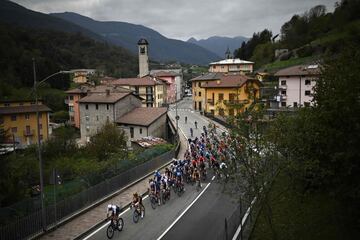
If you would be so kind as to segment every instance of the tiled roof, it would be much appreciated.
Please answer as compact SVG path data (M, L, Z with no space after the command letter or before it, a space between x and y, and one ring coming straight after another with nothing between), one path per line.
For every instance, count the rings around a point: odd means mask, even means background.
M66 91L66 93L71 94L75 94L86 93L89 91L92 93L104 93L107 91L105 90L110 90L110 92L132 92L132 90L124 88L119 86L103 85L99 85L95 87L93 86L82 85L77 88Z
M167 113L167 108L152 108L148 107L150 108L136 108L130 112L118 118L116 122L122 124L136 125L143 126L148 126L152 124L155 121L162 116Z
M199 81L212 80L216 80L221 78L224 74L219 72L211 72L204 74L194 78L189 81Z
M165 83L156 80L149 76L144 76L146 77L138 78L122 78L108 81L108 83L112 85L129 86L151 86L163 84Z
M320 67L317 65L296 65L298 66L287 67L289 68L282 69L275 73L275 76L292 76L311 75L319 75L320 73Z
M237 58L235 59L227 59L216 62L213 62L208 65L222 65L239 64L254 64L254 62L242 60Z
M132 93L126 92L128 93L112 93L108 94L103 92L101 93L92 93L89 95L79 100L79 103L115 103L119 101L121 99L131 94Z
M244 75L236 74L238 75L226 75L222 76L220 80L212 81L207 83L202 86L204 88L221 88L236 87L240 87L248 81L254 81L258 82L258 80L251 78L248 77Z
M165 70L154 70L150 72L150 75L158 77L172 76L176 76L180 75L180 74L174 71L163 69Z
M23 106L16 106L10 107L12 106L6 107L1 107L0 110L0 114L9 114L26 113L33 113L37 111L42 112L51 112L51 109L49 108L45 105L25 105Z

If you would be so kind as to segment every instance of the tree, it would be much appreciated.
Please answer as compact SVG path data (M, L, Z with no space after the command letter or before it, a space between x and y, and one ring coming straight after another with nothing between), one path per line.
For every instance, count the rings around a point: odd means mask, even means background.
M124 131L120 129L113 123L107 122L99 131L99 132L92 137L90 142L87 147L90 151L94 153L99 161L103 161L109 159L112 153L117 153L125 157L127 154L127 144L126 146L127 139Z

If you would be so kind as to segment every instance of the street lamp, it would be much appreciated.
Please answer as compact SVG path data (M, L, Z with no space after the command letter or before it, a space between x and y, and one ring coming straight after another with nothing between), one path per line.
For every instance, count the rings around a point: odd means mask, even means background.
M34 58L32 59L33 63L34 85L35 100L36 110L37 133L38 156L39 161L40 181L40 195L41 203L42 221L42 225L44 232L46 229L46 219L45 214L44 197L44 193L43 189L44 185L43 180L42 157L41 152L40 129L39 112L38 100L38 96L37 87L42 83L54 76L60 74L71 73L71 71L60 71L50 75L39 82L36 81L36 75L35 60Z

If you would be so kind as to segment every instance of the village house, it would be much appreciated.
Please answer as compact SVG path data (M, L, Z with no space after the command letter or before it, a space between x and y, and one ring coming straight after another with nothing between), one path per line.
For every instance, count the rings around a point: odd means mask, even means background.
M39 123L40 133L39 137L41 141L46 141L49 137L49 115L50 109L39 101L38 105L35 104L35 102L27 101L0 101L0 126L5 130L7 130L8 139L7 142L15 143L19 148L23 148L28 146L32 144L37 144L37 139L38 135L37 128L37 110L39 113Z
M313 89L315 85L320 73L320 69L318 65L299 65L287 68L278 71L274 76L279 77L278 85L279 93L277 97L277 101L279 102L279 107L289 107L293 108L305 106L305 107L313 105L313 102L312 102L314 90Z
M260 91L259 91L261 84L258 80L239 74L224 74L219 79L215 81L205 82L202 87L205 91L204 97L206 100L205 109L205 113L210 114L216 116L235 116L239 113L247 109L248 106L258 99L259 99Z
M161 69L159 70L151 70L150 72L150 76L153 76L165 81L168 83L167 88L167 97L166 102L169 104L173 103L178 100L182 99L184 90L183 81L183 77L182 70L180 69Z

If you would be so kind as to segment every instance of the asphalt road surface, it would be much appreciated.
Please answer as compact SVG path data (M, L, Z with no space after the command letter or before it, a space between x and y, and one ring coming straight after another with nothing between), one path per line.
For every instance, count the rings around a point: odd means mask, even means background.
M232 199L229 195L222 192L222 185L213 180L212 176L209 176L207 180L202 185L202 189L198 192L194 186L185 184L185 192L180 198L171 191L171 200L164 205L158 206L155 210L151 208L149 197L143 200L145 206L146 212L144 219L140 219L138 223L133 223L132 217L133 211L128 209L123 212L121 216L124 221L124 227L122 232L115 231L113 239L136 240L144 240L155 239L153 240L168 239L174 240L181 239L205 239L209 240L214 239L218 239L218 228L224 226L225 218L231 216L236 208L236 201ZM191 105L191 99L186 99L178 103L179 128L186 137L190 138L190 126L194 131L194 136L200 136L202 131L202 126L208 126L209 122L208 119L193 111ZM97 240L102 239L106 239L106 231L108 224L105 224L84 238ZM173 104L169 110L170 117L175 118L175 109ZM198 121L198 129L195 129L194 121ZM189 117L187 123L184 122L185 116ZM104 216L106 213L106 209L104 209Z

